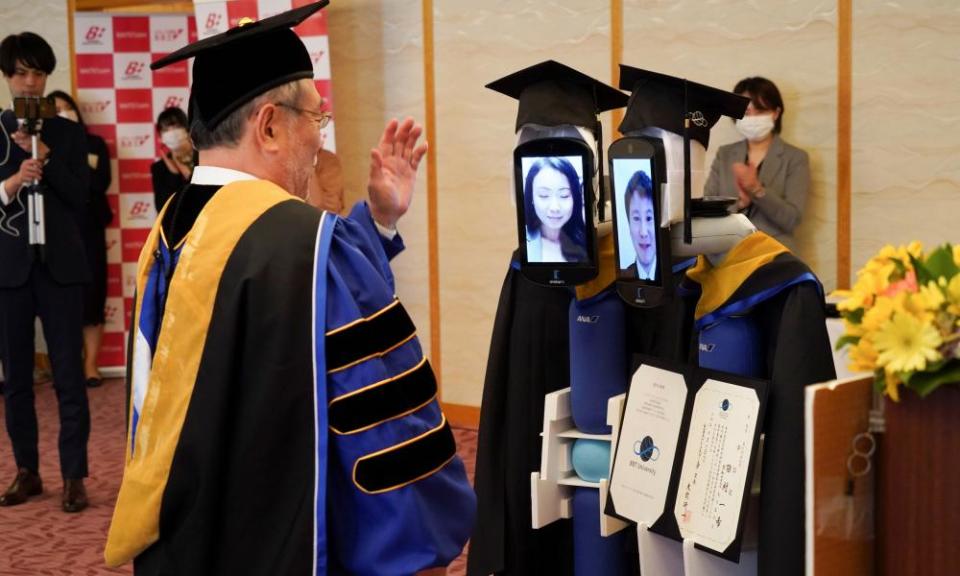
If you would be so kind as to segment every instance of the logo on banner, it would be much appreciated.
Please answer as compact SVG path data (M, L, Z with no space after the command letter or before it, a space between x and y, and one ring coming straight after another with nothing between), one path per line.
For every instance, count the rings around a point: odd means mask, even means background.
M111 333L124 332L125 321L124 323L125 310L123 298L110 297L106 299L104 311L105 323L105 332Z
M133 221L152 220L151 215L150 217L152 207L149 202L142 201L138 201L131 204L128 213L128 220Z
M155 151L155 143L151 141L140 149L152 153L149 157L142 156L138 157L129 156L118 161L117 172L118 188L121 195L125 196L130 193L144 193L152 191L151 165Z
M114 67L113 55L109 54L77 54L76 59L77 81L79 89L95 89L99 88L108 89L114 87Z
M205 23L205 30L208 31L214 30L219 27L222 20L222 15L215 12L211 12L207 17Z
M123 295L121 264L111 264L108 266L107 283L107 295L115 297L122 297Z
M138 148L142 147L149 141L151 137L150 135L142 134L143 135L127 136L120 137L120 146L125 149Z
M107 259L108 264L119 264L123 261L121 247L121 234L119 228L108 228L105 232Z
M119 318L122 312L119 305L114 301L105 304L104 314L107 325L113 325L119 322Z
M122 280L123 284L122 289L124 298L132 298L136 292L137 284L137 262L125 262L122 266ZM142 242L141 245L137 245L135 254L139 254L139 252L142 247Z
M123 293L125 297L133 297L136 292L136 288L137 278L136 274L124 274L124 282Z
M113 31L114 17L86 13L77 15L74 29L75 33L74 46L78 54L97 54L110 55L114 48L114 38Z
M120 175L121 187L123 192L140 192L145 190L144 186L151 186L151 176L149 169L145 172L125 172Z
M153 110L155 114L159 114L163 110L174 107L179 108L185 111L187 107L189 88L185 87L161 88L154 88L152 96L153 100Z
M324 36L303 37L303 42L310 56L314 71L314 77L320 79L326 79L330 78L330 55L328 38Z
M138 111L149 110L150 108L150 103L141 101L129 101L118 104L119 111L120 110L127 113L134 113Z
M100 66L92 65L83 67L78 70L78 75L83 76L99 76L108 75L112 72L110 68Z
M113 87L121 89L132 88L138 88L147 89L152 87L152 75L149 69L150 53L144 52L133 53L127 52L119 52L114 55L115 83Z
M94 25L89 27L84 37L84 44L100 44L103 37L107 30L105 27Z
M135 61L130 61L127 65L124 71L123 78L125 80L138 80L142 79L142 75L145 65L143 62Z
M124 367L124 336L123 332L105 332L103 338L100 351L99 366Z
M164 29L154 30L153 39L156 42L176 42L184 33L184 29L180 28L175 29Z
M80 103L81 112L85 115L100 114L107 110L112 102L111 100L101 100L99 101L85 101Z
M112 366L114 365L112 361L106 361L102 358L109 358L122 354L123 348L123 344L122 340L115 340L112 338L108 339L106 336L122 336L122 334L114 333L106 334L101 347L101 359L100 364L101 366L105 365Z
M126 88L116 90L117 108L117 121L120 123L152 123L154 119L152 112L152 95L150 89L138 88ZM140 132L139 136L146 132Z
M117 126L118 150L118 158L122 160L129 159L151 159L155 158L156 148L154 138L154 127L152 123L143 122L137 123L125 123L121 122ZM122 177L122 167L121 165L121 179Z
M162 108L165 109L173 107L182 107L184 103L184 98L179 96L168 96L164 102Z
M122 193L120 197L121 207L122 244L124 262L133 262L137 260L142 245L156 217L156 212L154 208L154 199L152 193Z
M116 39L126 41L141 41L146 40L147 34L140 30L118 30L116 33Z

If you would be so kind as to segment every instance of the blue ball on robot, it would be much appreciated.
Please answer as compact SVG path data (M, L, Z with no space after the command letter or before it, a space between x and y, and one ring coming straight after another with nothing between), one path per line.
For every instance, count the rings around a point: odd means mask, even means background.
M609 471L611 447L609 441L579 438L573 444L571 457L574 470L579 478L587 482L595 483L608 478Z

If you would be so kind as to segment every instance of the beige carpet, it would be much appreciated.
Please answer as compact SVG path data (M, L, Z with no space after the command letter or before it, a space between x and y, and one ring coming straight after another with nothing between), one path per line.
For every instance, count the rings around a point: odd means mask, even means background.
M0 576L68 575L73 576L96 576L110 574L131 574L130 566L117 570L104 567L102 556L106 534L120 481L123 458L124 432L124 388L122 380L107 380L102 387L88 390L91 412L91 434L89 448L89 477L86 484L91 503L90 508L80 514L68 515L60 510L61 485L57 451L58 422L55 395L50 383L38 384L35 389L37 411L40 429L40 471L44 484L44 494L20 506L0 509ZM459 452L465 461L472 481L476 449L477 431L455 429ZM5 490L16 472L8 436L0 432L0 490ZM465 561L462 555L447 570L449 576L465 575ZM4 406L0 401L0 422L4 421Z

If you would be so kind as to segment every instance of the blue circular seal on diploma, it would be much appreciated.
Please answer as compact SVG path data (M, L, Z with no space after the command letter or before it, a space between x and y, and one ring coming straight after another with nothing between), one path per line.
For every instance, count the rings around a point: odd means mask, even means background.
M645 462L650 461L656 461L658 458L660 453L659 449L654 444L653 439L649 436L645 436L642 440L635 442L633 448L635 455L639 456L641 460Z

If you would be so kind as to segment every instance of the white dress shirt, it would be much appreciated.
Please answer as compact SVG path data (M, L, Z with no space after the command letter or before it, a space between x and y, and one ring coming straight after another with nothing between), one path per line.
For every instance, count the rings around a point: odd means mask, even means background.
M643 280L655 280L657 268L657 256L655 255L649 266L643 266L639 259L636 260L638 275L638 279Z

